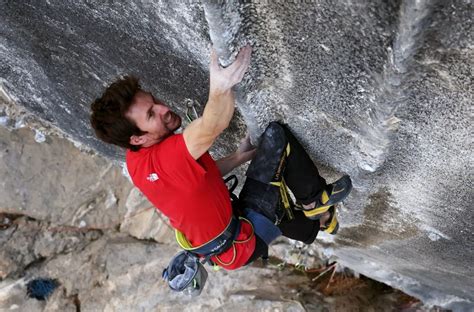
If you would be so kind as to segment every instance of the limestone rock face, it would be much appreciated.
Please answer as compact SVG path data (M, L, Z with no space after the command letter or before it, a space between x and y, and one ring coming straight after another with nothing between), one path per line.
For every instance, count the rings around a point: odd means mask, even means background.
M207 46L211 41L218 51L223 65L231 62L239 46L249 41L254 47L251 69L236 93L240 116L218 143L215 153L221 155L234 148L246 125L255 141L270 120L285 121L306 147L329 182L345 173L351 174L355 188L341 211L341 231L336 239L327 240L327 252L336 255L341 262L367 275L402 289L432 304L463 310L472 307L474 289L473 262L472 129L471 119L473 50L472 1L418 1L354 2L342 1L260 1L239 3L235 1L172 2L130 1L126 3L91 1L64 3L60 1L10 1L1 3L0 80L2 92L30 113L61 129L71 139L113 159L122 159L122 152L96 141L88 124L89 105L117 75L127 73L138 75L144 86L180 113L184 113L184 101L189 98L205 103L207 92ZM39 196L51 193L52 182L40 181L45 167L22 173L21 168L26 162L35 162L35 155L9 153L3 150L1 162L17 166L18 173L1 167L2 176L13 176L11 182L2 181L2 209L13 209L12 197L20 199L19 210L41 219L73 225L112 225L118 215L141 216L114 199L130 188L107 189L107 180L119 175L106 167L77 179L73 167L66 174L56 174L65 188L39 201ZM94 197L81 199L81 185L74 185L83 179L85 184L98 185ZM31 179L38 185L38 194L26 192L22 184ZM60 161L60 151L43 151L49 160ZM97 204L119 213L95 214ZM8 109L0 107L0 122L7 123ZM122 224L141 237L146 237L133 226ZM60 205L54 200L62 196L68 205ZM9 139L21 148L13 133Z
M169 242L172 236L168 222L127 179L120 168L101 156L83 153L69 142L54 135L48 136L43 143L35 142L35 135L31 130L26 128L10 131L0 126L0 172L5 179L1 182L0 197L3 201L0 205L0 213L5 214L4 222L7 226L13 219L24 215L30 218L43 221L53 227L68 229L76 228L78 231L92 229L111 229L119 227L121 231L141 239L153 239L159 242ZM37 229L38 234L42 231Z
M133 236L140 239L152 239L158 242L166 243L172 241L174 238L174 233L167 219L161 214L155 208L144 196L138 189L133 188L127 198L126 206L127 208L127 214L125 214L123 221L120 226L120 231L123 232L128 233Z
M152 311L159 310L214 311L218 310L233 311L251 310L270 311L278 310L305 311L351 311L359 307L376 311L392 311L404 303L406 295L383 285L356 278L348 279L344 269L335 275L340 284L333 282L330 286L328 279L317 284L301 272L301 268L323 268L326 262L321 255L323 251L299 244L292 244L282 237L271 245L270 253L282 260L275 259L265 268L249 267L232 272L215 272L208 266L210 275L202 296L193 299L171 292L161 278L162 270L177 250L172 231L164 218L150 207L150 203L133 187L129 193L118 194L117 202L125 203L126 212L118 215L120 226L97 228L70 224L66 217L62 225L61 218L52 222L44 215L45 220L35 219L29 205L21 209L0 210L0 310L11 311ZM63 166L72 165L80 171L81 165L92 166L93 172L99 172L100 157L81 153L67 141L50 134L42 144L33 140L34 132L27 129L8 131L2 128L0 135L10 138L13 134L18 140L2 140L10 154L16 152L18 146L38 156L33 166L50 168L41 176L45 182L55 178L54 172L61 171ZM54 278L61 285L45 303L26 297L26 283L37 277ZM64 164L40 156L45 148L56 149L55 145L62 146L62 156L68 160L70 153L78 159L90 157L89 161ZM126 179L122 178L110 182L107 187L118 188L130 185ZM27 191L34 192L43 186L22 181ZM82 190L85 197L94 195L96 188ZM11 198L12 207L21 206L21 198ZM106 211L103 203L97 207L97 211ZM63 187L59 184L55 184L52 193ZM27 172L29 163L25 163L23 170ZM299 264L299 270L295 270L293 264ZM16 141L22 141L24 145L18 145ZM53 206L52 217L57 208Z
M18 214L24 214L33 218L59 224L79 227L110 228L118 225L125 212L125 202L119 202L117 198L126 198L133 187L122 174L121 170L102 157L92 156L83 153L68 142L50 137L43 143L37 143L31 130L25 128L13 131L9 131L2 127L0 131L0 173L3 178L0 193L0 209L4 212Z
M217 272L209 271L210 276L202 295L197 298L191 298L170 291L167 285L161 278L161 272L177 249L166 245L151 243L146 244L122 235L106 234L78 252L74 252L55 256L39 269L31 272L33 274L58 278L62 283L60 290L55 292L48 302L43 303L38 301L24 299L24 287L21 280L17 283L6 281L0 285L0 307L8 308L15 305L19 311L54 311L58 308L75 311L74 307L78 307L83 311L173 311L182 306L186 311L213 311L221 309L228 311L257 310L268 311L276 309L283 311L304 311L303 306L293 298L297 295L289 290L288 285L296 285L306 283L307 279L303 276L291 275L275 269L248 268L230 273L222 270ZM8 299L2 301L1 295L8 282L10 287ZM315 304L321 298L316 295L311 301ZM234 282L240 280L246 283Z
M0 278L15 278L23 275L25 270L29 267L39 264L46 259L61 254L68 253L74 250L82 250L90 241L94 241L102 235L101 231L97 230L92 230L86 231L72 227L56 227L52 226L46 222L38 222L25 217L21 217L14 220L16 222L3 231L0 240L2 244L2 249L0 252ZM6 222L12 222L13 220L7 221L5 216L0 219L5 227Z

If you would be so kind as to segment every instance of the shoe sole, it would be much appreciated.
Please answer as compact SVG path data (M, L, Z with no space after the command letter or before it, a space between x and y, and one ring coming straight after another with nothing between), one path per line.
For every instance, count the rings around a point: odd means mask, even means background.
M324 203L325 206L331 206L341 202L346 199L352 190L352 182L349 176L345 175L334 183L331 185L333 185L333 189L330 194L328 202Z

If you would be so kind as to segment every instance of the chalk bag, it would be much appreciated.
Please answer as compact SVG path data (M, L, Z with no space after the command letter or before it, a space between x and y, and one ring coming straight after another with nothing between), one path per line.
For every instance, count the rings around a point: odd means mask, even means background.
M167 268L165 268L162 274L163 279L167 281L169 286L174 291L181 292L193 297L200 295L207 279L208 274L204 267L196 256L186 251L181 251L172 258Z

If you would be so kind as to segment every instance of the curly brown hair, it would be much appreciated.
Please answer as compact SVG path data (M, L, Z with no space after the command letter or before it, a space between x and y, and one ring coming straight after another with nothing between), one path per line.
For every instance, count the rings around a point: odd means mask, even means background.
M136 124L125 116L132 103L134 97L138 91L142 90L138 78L131 76L125 76L118 79L109 86L104 92L101 97L97 98L91 105L92 115L91 113L90 121L97 137L101 140L105 142L136 151L140 149L140 146L133 145L129 143L131 135L141 135L145 133L138 128Z

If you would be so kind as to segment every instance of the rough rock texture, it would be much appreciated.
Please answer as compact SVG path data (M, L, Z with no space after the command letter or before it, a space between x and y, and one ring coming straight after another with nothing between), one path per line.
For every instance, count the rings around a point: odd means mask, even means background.
M89 227L54 223L23 215L24 209L9 209L10 214L0 207L0 311L174 311L178 309L189 311L240 311L244 310L275 311L330 311L345 312L363 308L370 311L391 311L407 307L426 311L417 300L387 286L367 279L354 277L345 268L340 268L330 283L329 273L316 281L312 281L327 263L317 251L302 244L293 244L283 237L271 245L270 252L281 259L273 259L267 268L250 267L234 272L210 272L210 276L203 294L197 299L192 300L184 296L171 293L160 277L161 270L176 251L173 234L166 222L158 213L153 213L150 205L134 187L129 193L119 194L117 198L118 202L124 202L128 213L119 216L120 227L96 229ZM50 168L42 176L44 181L55 180L54 172L72 165L78 169L94 164L98 167L104 161L100 157L78 153L77 149L64 139L51 135L41 145L33 140L35 132L25 129L9 131L2 129L0 137L10 138L13 134L19 141L26 142L20 146L38 156L36 162L22 165L24 171L36 166ZM26 282L38 277L55 278L61 285L45 303L26 297ZM54 149L56 145L63 147L62 156L77 155L89 161L66 164L41 157L44 148ZM9 152L18 152L18 142L1 139ZM128 183L122 178L111 182L107 186L119 188ZM25 188L34 193L41 185L22 182ZM90 196L96 192L93 185L89 190L83 189L84 196ZM21 207L21 197L11 201L13 206ZM107 211L103 205L95 209ZM307 273L302 272L303 267L309 269ZM55 184L56 189L61 189L61 185Z
M3 230L0 239L2 247L0 254L0 278L15 278L21 276L26 269L40 263L49 257L75 250L80 251L90 241L96 239L101 236L101 232L97 230L83 231L79 229L71 227L53 227L44 222L40 222L24 217L15 218L15 215L2 215L0 218ZM11 221L15 221L14 226Z
M46 140L40 143L35 141L35 133L25 128L10 131L0 126L0 172L3 178L0 193L0 213L12 216L5 219L6 224L13 219L23 215L33 219L43 221L53 227L68 229L89 230L113 229L119 227L121 231L142 239L153 239L159 242L169 241L171 236L167 222L146 199L124 176L120 168L101 156L83 153L69 142L54 135L48 136Z
M3 178L0 192L1 202L0 206L3 212L22 213L34 218L67 225L100 228L107 228L114 227L125 213L125 202L118 202L118 197L124 198L131 191L131 186L122 174L120 169L101 157L87 155L82 153L67 141L59 141L55 144L41 143L36 143L30 129L25 128L11 132L2 127L0 145L0 173ZM116 182L122 179L122 185ZM48 137L47 141L52 139Z
M30 268L26 277L18 280L8 279L0 282L0 309L15 311L173 311L179 309L185 311L301 311L350 311L347 306L357 307L363 306L373 311L391 311L393 297L388 294L379 296L364 304L363 299L350 298L357 301L326 299L319 292L311 289L311 284L304 275L272 267L266 268L250 267L234 272L210 271L206 287L198 298L184 297L180 294L172 293L161 279L161 272L168 260L176 251L175 247L149 242L147 243L118 234L106 233L101 237L76 252L60 254L44 262L40 268ZM45 302L25 298L25 281L32 276L46 276L56 278L62 286Z
M302 276L284 277L285 273L276 270L251 268L233 274L224 271L210 272L210 277L203 295L196 299L184 297L180 294L171 293L161 278L161 273L167 262L177 250L169 246L152 243L145 244L139 241L118 235L107 235L87 246L82 252L80 257L74 253L58 256L48 262L40 271L31 273L60 278L64 294L59 291L55 292L57 297L76 298L82 311L152 311L158 309L162 311L176 311L177 306L187 306L187 311L206 311L226 308L226 311L256 310L271 306L286 311L290 309L297 311L303 311L301 304L291 298L291 292L281 290L286 284L279 285L278 279L285 278L285 283L302 283L307 279ZM36 308L29 311L54 310L53 305L62 304L55 298L51 298L50 303L46 305L36 301ZM15 300L14 296L10 296L9 302L5 303L5 307L17 303L33 306L32 301ZM260 289L261 299L253 300L256 288ZM242 275L246 275L245 284L234 283L231 281L242 280Z
M276 119L287 122L331 182L344 171L353 177L355 190L341 211L342 228L339 237L327 242L327 252L338 256L341 262L368 275L403 289L427 302L461 310L469 310L474 299L473 252L472 141L472 45L472 1L341 1L258 1L239 4L235 1L173 2L132 1L127 3L91 1L65 4L59 1L3 1L0 12L0 77L3 90L10 98L33 114L57 126L69 137L105 155L118 158L121 154L95 140L87 122L89 104L117 74L132 73L141 76L144 86L182 113L186 97L205 103L207 89L207 45L211 40L219 50L223 64L230 62L238 46L250 40L254 47L252 68L237 93L239 109L255 140L269 121ZM219 143L216 154L220 155L232 148L243 131L241 124L234 124ZM5 117L9 110L0 108L0 121L14 125L22 123Z

